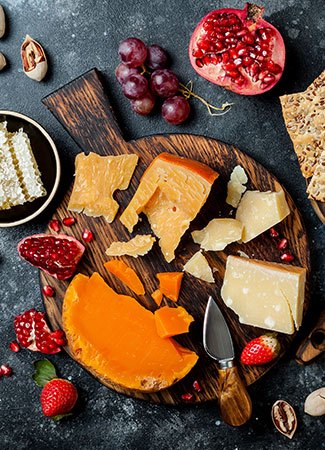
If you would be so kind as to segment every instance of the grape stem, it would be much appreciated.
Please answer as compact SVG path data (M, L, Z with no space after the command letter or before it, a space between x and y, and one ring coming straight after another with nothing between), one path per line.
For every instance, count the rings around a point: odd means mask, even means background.
M224 103L221 107L217 107L211 104L203 98L198 95L194 92L193 91L193 83L191 79L186 85L180 83L180 87L179 91L187 100L191 97L195 98L202 102L207 108L208 109L208 113L212 116L220 116L225 114L230 110L233 103ZM217 113L213 111L221 111L221 113Z

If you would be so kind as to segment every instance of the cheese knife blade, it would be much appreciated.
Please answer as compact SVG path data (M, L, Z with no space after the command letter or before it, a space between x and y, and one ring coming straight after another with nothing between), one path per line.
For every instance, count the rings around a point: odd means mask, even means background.
M224 421L230 425L235 426L240 426L247 422L251 416L252 410L252 406L250 398L245 385L239 373L235 363L235 356L233 344L229 329L221 311L212 297L210 295L205 313L203 328L203 344L206 351L209 356L217 361L218 365L219 387L219 404L221 416Z

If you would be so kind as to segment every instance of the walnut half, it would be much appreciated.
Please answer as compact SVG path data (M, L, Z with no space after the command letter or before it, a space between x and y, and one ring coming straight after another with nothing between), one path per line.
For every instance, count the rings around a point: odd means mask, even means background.
M273 404L271 414L274 425L278 431L290 439L292 439L297 427L297 420L295 412L293 408L290 404L283 400L278 400Z

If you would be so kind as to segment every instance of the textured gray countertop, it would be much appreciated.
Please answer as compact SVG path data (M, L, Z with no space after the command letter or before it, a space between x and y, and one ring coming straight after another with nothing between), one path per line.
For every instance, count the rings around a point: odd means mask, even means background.
M16 110L32 117L42 124L55 140L62 160L63 178L61 193L71 179L74 156L79 150L76 145L41 103L43 96L95 66L105 72L113 102L126 138L136 138L144 135L176 131L207 135L236 145L264 165L277 176L294 198L302 213L308 231L312 261L312 312L319 310L324 299L324 246L325 230L315 215L306 197L304 182L282 119L278 95L304 90L324 68L324 4L322 0L281 0L265 1L266 15L281 32L286 43L287 63L284 75L277 87L265 95L253 98L237 96L205 81L194 73L188 60L187 49L189 38L196 23L208 11L225 5L242 6L242 1L156 0L86 0L1 0L9 22L7 35L0 43L0 49L8 58L9 68L0 75L0 109ZM324 418L314 418L303 414L303 400L313 390L325 384L324 358L306 367L300 367L288 356L263 378L249 389L254 405L253 417L246 426L234 430L220 421L215 404L177 408L151 405L122 396L101 385L64 354L51 358L57 365L62 376L71 377L80 391L81 400L76 417L58 424L42 416L38 399L39 390L31 380L32 362L37 357L29 351L11 353L6 346L14 338L12 322L15 315L31 307L42 308L37 270L19 260L16 249L17 242L24 236L42 231L47 224L47 217L43 216L32 223L12 229L1 229L0 235L0 363L8 362L14 369L13 377L0 379L0 448L5 449L202 449L222 448L226 450L249 449L266 450L324 448ZM220 118L209 117L201 103L193 104L191 121L176 129L168 125L157 115L144 119L131 113L128 103L121 95L114 78L114 69L117 64L117 47L120 40L133 35L142 38L145 42L161 44L173 56L173 67L183 81L193 79L197 92L218 103L233 101L235 105L230 113ZM21 69L19 49L26 32L43 44L49 57L50 71L45 83L38 84L25 77ZM274 430L270 417L271 404L280 397L289 401L296 408L299 424L295 437L291 442Z

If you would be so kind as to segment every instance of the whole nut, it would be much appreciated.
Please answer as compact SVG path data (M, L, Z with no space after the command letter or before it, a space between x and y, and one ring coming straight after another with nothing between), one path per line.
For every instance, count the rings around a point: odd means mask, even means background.
M6 24L4 11L2 6L0 4L0 38L2 38L4 36L6 28Z
M314 391L310 394L307 397L305 401L304 408L304 412L312 416L321 416L325 414L325 386Z
M297 420L295 412L293 408L290 404L283 400L278 400L273 404L271 414L274 425L278 431L290 439L292 439L297 427Z
M47 72L48 68L47 60L45 52L42 46L28 35L26 37L21 47L21 55L24 73L30 78L36 81L41 81L45 76Z
M6 60L5 56L0 52L0 71L5 67L7 63Z

